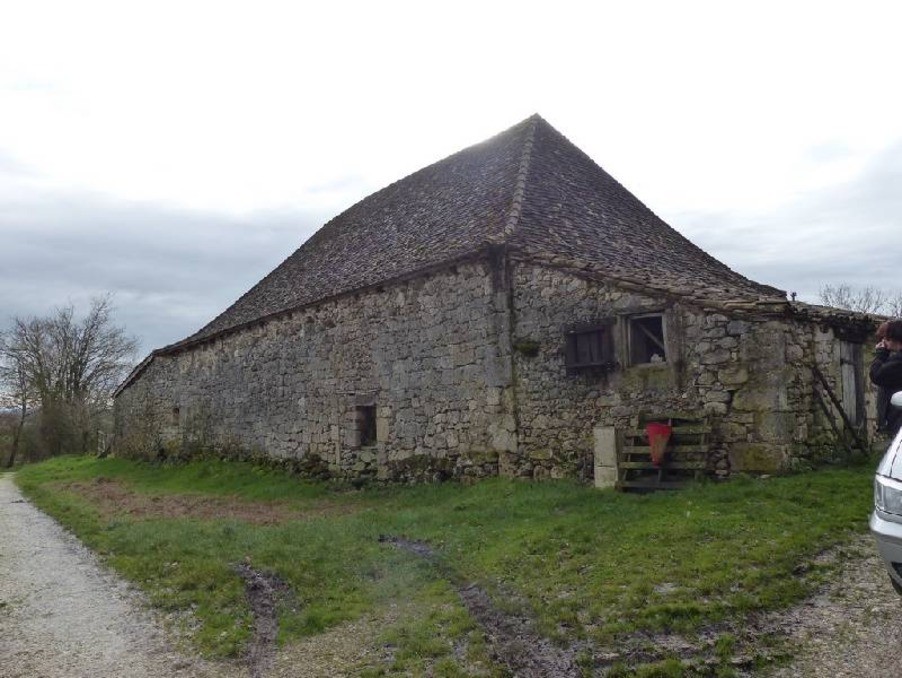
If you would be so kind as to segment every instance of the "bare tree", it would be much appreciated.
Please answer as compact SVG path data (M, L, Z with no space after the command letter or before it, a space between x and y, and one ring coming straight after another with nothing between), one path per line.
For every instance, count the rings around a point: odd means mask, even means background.
M885 314L892 317L897 318L902 317L902 291L895 291L889 295L884 307Z
M58 309L49 317L15 318L11 329L7 332L3 351L5 368L21 374L27 396L36 402L40 410L41 436L50 453L56 454L68 451L83 451L88 448L93 423L99 414L109 408L113 390L132 365L137 342L113 323L110 297L93 299L86 317L78 321L72 304Z
M883 313L889 299L888 294L882 289L872 286L868 286L861 288L856 288L844 283L835 285L825 284L820 288L819 295L820 302L825 305L865 313Z
M32 405L31 395L23 364L16 351L9 346L4 335L0 335L0 407L11 410L15 410L17 414L12 430L12 438L9 455L6 462L6 467L11 468L14 464L18 455L19 447L26 418Z

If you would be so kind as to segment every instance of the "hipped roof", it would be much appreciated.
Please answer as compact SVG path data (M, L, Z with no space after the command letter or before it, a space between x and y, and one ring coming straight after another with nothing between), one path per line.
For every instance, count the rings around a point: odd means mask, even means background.
M563 266L646 289L718 304L786 309L785 292L747 279L703 251L668 225L585 154L537 114L503 132L426 167L370 195L329 221L282 263L212 321L188 338L152 352L117 389L117 394L137 377L155 356L171 353L282 313L479 254L491 247L502 247L536 261Z
M504 245L543 256L590 262L595 272L646 283L652 288L685 289L730 299L786 297L783 291L751 281L704 252L664 222L592 160L537 114L503 132L420 170L367 197L332 219L274 270L217 317L182 343L191 343L250 322L343 293L370 286L465 256L489 245Z

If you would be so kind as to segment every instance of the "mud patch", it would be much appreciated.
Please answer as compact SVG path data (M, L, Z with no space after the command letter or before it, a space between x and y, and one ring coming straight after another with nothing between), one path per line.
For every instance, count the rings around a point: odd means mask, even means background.
M425 559L434 564L438 564L437 555L434 549L426 543L399 537L393 537L384 535L380 535L378 539L380 543L386 543L408 552L412 553Z
M56 486L63 490L77 493L89 500L105 519L110 520L126 516L138 519L169 518L185 518L207 520L232 519L259 525L274 525L289 521L313 519L330 515L343 515L353 513L359 507L325 501L308 508L298 509L285 502L248 501L239 498L184 494L151 495L135 492L119 481L101 477L88 482L65 483Z
M251 678L261 678L267 674L274 664L276 645L278 634L278 608L281 603L290 597L291 589L278 575L253 569L247 564L241 563L233 566L234 571L245 581L246 596L253 615L254 623L254 634L245 654Z
M738 676L759 676L767 665L775 676L841 676L884 675L893 672L880 670L843 671L843 662L852 662L848 638L844 636L846 626L854 628L854 606L879 608L879 596L859 595L868 585L869 578L847 574L860 571L866 557L876 564L870 567L882 581L883 572L874 549L861 548L863 543L871 544L866 536L861 541L829 548L795 569L796 576L805 576L816 566L835 567L837 572L828 576L812 596L787 609L765 612L753 612L742 618L707 625L693 633L660 632L656 633L636 632L617 638L615 642L594 652L591 664L596 671L618 665L634 667L677 658L692 675L714 675L726 671ZM859 666L863 661L875 666L885 654L863 651L855 661ZM801 649L805 644L817 647L822 654L812 662L810 649ZM818 664L827 653L834 664ZM727 640L729 651L717 646ZM887 592L891 592L889 585L882 582ZM899 657L900 650L896 647L894 654ZM790 662L788 668L778 666ZM801 659L792 659L801 652ZM809 669L811 663L818 669Z
M576 663L577 647L561 648L536 632L532 618L525 615L516 615L500 610L494 605L485 589L475 584L462 584L449 567L440 562L434 549L426 543L397 537L380 536L379 541L422 557L435 565L440 573L454 585L463 605L484 632L494 659L503 665L516 676L526 678L544 678L551 676L564 678L582 675Z

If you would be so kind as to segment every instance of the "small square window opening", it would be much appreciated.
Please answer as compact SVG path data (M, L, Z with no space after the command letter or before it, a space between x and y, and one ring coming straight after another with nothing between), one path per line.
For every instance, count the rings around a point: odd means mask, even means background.
M653 364L666 362L667 358L663 314L649 314L630 318L628 327L630 364L634 365L641 364Z
M367 405L365 406L357 406L355 419L359 443L361 447L369 446L376 443L376 409L375 405Z

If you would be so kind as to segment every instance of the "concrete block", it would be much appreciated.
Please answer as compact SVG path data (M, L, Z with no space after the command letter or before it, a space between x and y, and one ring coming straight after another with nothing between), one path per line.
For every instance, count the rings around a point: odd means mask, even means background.
M595 466L600 467L607 467L616 469L617 459L617 442L616 429L613 427L596 427L593 432L594 436L594 452Z
M594 486L601 489L615 487L617 480L617 469L615 468L600 466L594 466Z

